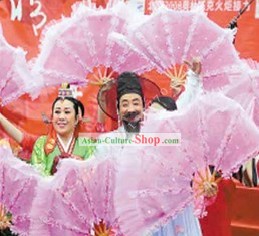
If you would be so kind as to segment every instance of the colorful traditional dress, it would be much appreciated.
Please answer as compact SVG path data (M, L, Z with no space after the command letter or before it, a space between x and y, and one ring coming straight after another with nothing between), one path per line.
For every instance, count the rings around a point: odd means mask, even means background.
M52 152L48 155L45 154L44 148L47 138L46 136L42 136L40 137L39 137L34 146L32 155L31 160L31 164L36 166L44 175L50 175L52 174L54 165L56 165L59 160L59 159L66 158L71 158L80 159L84 160L90 157L93 153L95 149L95 146L80 146L80 141L81 137L75 138L72 139L70 144L68 148L69 149L65 151L62 145L59 140L57 140L57 144Z

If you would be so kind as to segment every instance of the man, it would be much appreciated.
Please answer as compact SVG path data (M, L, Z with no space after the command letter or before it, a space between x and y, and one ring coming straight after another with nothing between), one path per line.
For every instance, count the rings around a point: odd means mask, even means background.
M109 116L114 119L118 118L119 128L112 132L106 133L99 136L98 139L102 141L97 146L94 156L103 158L106 153L112 153L111 149L115 148L117 152L123 149L128 138L134 133L140 132L141 126L141 122L143 121L145 105L145 97L151 96L148 95L149 91L143 89L142 86L144 83L149 84L149 89L152 90L152 98L160 94L159 87L153 83L146 80L143 82L141 78L135 73L131 72L125 72L120 74L116 82L104 87L100 92L98 98L99 104L104 112ZM116 96L111 94L116 90ZM111 99L116 97L116 103ZM146 96L143 96L145 92Z
M144 117L145 103L146 103L145 96L146 92L141 85L141 80L135 73L129 72L124 72L118 77L117 86L117 111L120 127L116 131L102 135L98 138L105 140L107 138L119 137L122 138L129 138L131 134L140 132L142 122ZM202 92L198 75L193 72L189 72L195 76L188 78L187 87L184 93L179 98L179 107L182 107L184 102L189 102L195 99L195 94L198 94ZM201 232L197 218L193 215L192 208L187 208L184 212L177 217L177 221L171 221L179 223L187 222L185 225L195 235L201 235ZM128 152L132 150L134 156L134 150L124 149L124 144L113 146L111 145L107 146L97 145L95 156L100 158L104 158L113 153L115 153L123 158L123 154L124 150ZM156 106L156 110L160 105L160 108L172 111L176 109L177 107L174 101L170 98L161 96L158 94L153 97L152 106ZM157 233L163 233L167 231L173 234L173 229L171 225L167 225L165 229ZM105 113L112 117L115 112L111 112L107 106L103 106L105 109ZM197 67L192 68L200 72L200 63L197 63ZM106 94L106 98L111 98L111 96ZM100 99L103 96L99 96Z
M143 119L143 112L145 107L145 103L144 94L140 82L140 80L137 74L130 72L125 72L120 75L118 79L117 94L117 106L119 118L126 132L131 133L136 133L140 132L140 124Z
M149 104L153 99L152 106L153 108L157 103L159 98L165 100L172 99L168 97L164 99L160 94L160 90L155 84L148 80L141 78L136 74L132 72L125 72L120 74L116 83L110 84L106 84L100 91L98 97L98 102L102 110L113 119L118 121L120 126L118 131L135 132L139 132L141 121L143 121L145 106ZM199 76L201 71L201 64L198 59L193 59L192 62L185 61L189 68L186 81L184 93L182 92L176 102L176 107L174 108L182 109L191 104L199 94L203 93L202 82ZM179 91L180 87L177 83L177 78L175 78L176 82L173 89ZM116 99L117 103L115 105L112 99ZM114 93L116 85L116 96Z

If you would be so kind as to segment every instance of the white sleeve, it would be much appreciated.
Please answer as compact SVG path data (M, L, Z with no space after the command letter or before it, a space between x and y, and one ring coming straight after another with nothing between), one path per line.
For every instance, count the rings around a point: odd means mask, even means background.
M185 107L192 103L198 95L202 94L203 90L203 88L202 79L195 73L191 70L190 69L187 73L187 76L185 86L185 90L180 96L177 100L176 103L178 110L182 110Z
M106 157L109 152L110 154L110 148L111 150L110 146L104 145L102 143L98 143L96 146L96 149L94 153L94 157L100 159L100 158L102 159ZM110 133L105 133L99 136L98 139L102 141L104 141L107 136L108 138L111 133L109 132Z

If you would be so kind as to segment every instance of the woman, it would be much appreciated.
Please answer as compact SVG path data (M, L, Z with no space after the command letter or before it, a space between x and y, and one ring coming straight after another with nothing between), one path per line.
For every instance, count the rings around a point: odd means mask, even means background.
M7 133L9 137L15 140L19 145L20 146L15 145L15 149L17 146L17 152L15 152L15 155L22 159L26 161L30 161L31 156L33 147L38 137L37 135L30 134L19 128L13 123L10 121L0 112L0 126L3 130L3 131ZM84 117L84 107L83 103L79 100L75 100L78 104L78 114L79 118L80 130L83 131L85 130L84 124L87 122L87 118ZM98 132L100 133L105 132L104 123L104 114L99 111L101 109L98 109L98 118L97 122L94 127L93 132ZM43 112L42 116L43 120L44 123L49 125L51 122L48 116L46 116Z
M31 165L36 165L39 170L45 175L50 175L56 173L56 167L60 159L67 158L72 158L82 160L89 158L92 154L95 148L94 146L88 146L80 147L80 137L78 137L79 115L79 108L78 101L71 97L58 97L54 102L52 106L52 126L51 130L47 136L43 136L39 137L34 146L32 155L31 160Z

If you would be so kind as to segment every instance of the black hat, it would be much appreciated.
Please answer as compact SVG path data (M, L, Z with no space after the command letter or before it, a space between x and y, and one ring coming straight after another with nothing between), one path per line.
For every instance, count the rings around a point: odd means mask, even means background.
M160 88L153 82L145 78L140 77L136 74L132 72L124 72L119 75L117 79L108 82L102 86L98 93L98 101L99 105L103 112L117 122L118 118L117 107L119 99L124 95L130 93L134 93L138 94L142 97L143 105L148 104L156 97L161 95ZM117 99L117 104L115 103Z
M123 72L123 73L119 75L117 83L117 102L119 103L120 98L124 95L127 94L131 93L135 93L141 96L144 105L144 97L142 88L139 77L136 73L130 72Z
M156 103L157 103L167 110L170 111L172 111L177 110L177 106L175 102L175 100L170 97L166 96L159 96L152 100L151 104Z

